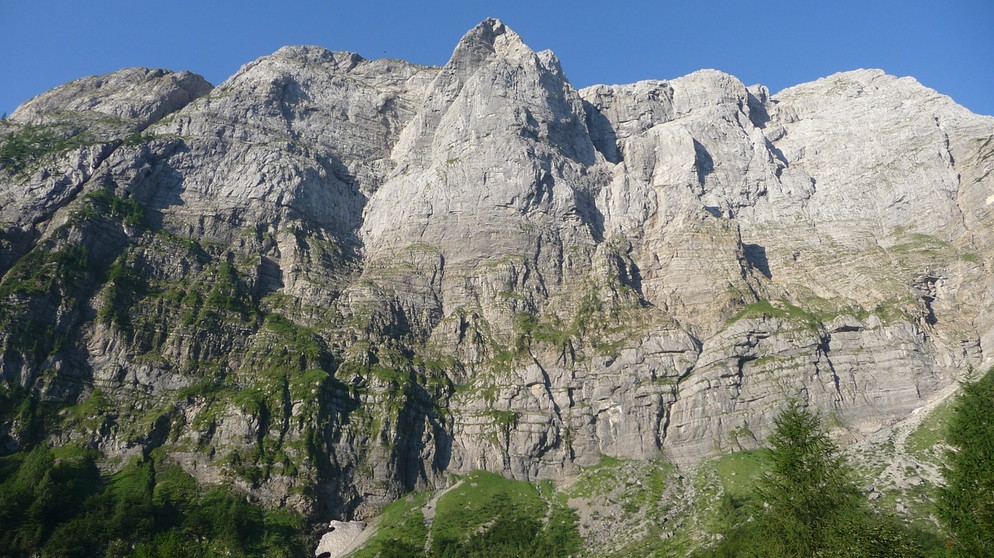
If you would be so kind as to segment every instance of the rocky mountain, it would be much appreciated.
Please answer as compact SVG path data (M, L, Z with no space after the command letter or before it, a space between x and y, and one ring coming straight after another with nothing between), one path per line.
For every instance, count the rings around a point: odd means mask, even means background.
M318 519L364 518L408 491L446 486L449 474L485 470L516 480L569 479L605 458L667 461L683 468L731 451L758 447L771 428L770 417L790 399L829 415L843 440L862 440L946 395L965 371L994 363L994 117L976 115L915 81L868 69L842 73L776 93L710 69L672 80L574 89L551 51L535 52L499 20L487 20L467 33L441 69L310 47L287 47L246 65L218 87L191 73L133 68L69 83L25 103L0 125L0 374L3 384L0 447L5 454L45 443L97 450L107 471L153 452L206 484L230 483L267 505L289 506Z

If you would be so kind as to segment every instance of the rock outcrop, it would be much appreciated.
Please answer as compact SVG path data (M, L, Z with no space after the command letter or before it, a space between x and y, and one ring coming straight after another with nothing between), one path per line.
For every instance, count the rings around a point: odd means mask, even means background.
M328 526L328 532L323 535L315 551L315 557L320 558L339 558L345 556L352 550L356 549L356 543L360 538L367 526L364 522L358 521L341 522L332 520Z
M361 518L405 491L445 483L445 473L485 469L526 480L569 476L607 456L638 459L666 458L682 466L732 449L756 447L770 430L770 417L791 398L817 409L855 439L886 426L946 390L968 367L990 366L994 354L993 215L994 118L976 115L912 80L867 70L842 73L775 94L711 69L668 81L573 89L552 52L534 52L499 20L487 20L465 35L444 67L433 68L310 47L287 47L247 65L215 88L194 74L135 68L74 82L27 102L0 126L0 374L8 397L29 397L63 408L56 428L8 412L0 423L0 446L10 452L42 438L98 450L109 458L147 455L156 448L204 483L230 482L268 503L293 506L321 518Z

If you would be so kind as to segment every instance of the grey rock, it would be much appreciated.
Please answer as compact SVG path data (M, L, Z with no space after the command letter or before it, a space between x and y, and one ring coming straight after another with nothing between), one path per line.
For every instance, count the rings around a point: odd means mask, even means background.
M203 483L228 482L272 505L285 505L322 517L366 517L404 492L445 485L447 474L486 468L519 479L566 478L606 456L643 460L663 457L685 468L717 454L762 445L777 411L794 399L831 418L840 439L863 439L949 392L963 369L990 365L994 338L992 175L994 118L972 114L913 80L866 69L839 74L775 94L709 69L671 80L573 89L552 52L534 52L500 20L487 20L463 36L445 67L434 68L311 47L287 47L248 64L215 89L191 74L133 69L69 84L26 103L0 129L3 141L42 126L65 138L97 138L35 159L17 172L0 171L0 320L0 377L48 400L105 405L96 416L69 422L58 436L120 458L158 447ZM15 450L27 434L16 424L0 434L0 443ZM32 331L50 331L63 345L32 343ZM72 270L66 255L85 254L85 269Z
M366 523L361 521L331 521L328 526L328 532L323 535L315 551L315 556L326 556L330 558L339 558L347 555L355 546L356 541L367 527Z
M129 68L105 75L88 77L73 81L23 103L9 117L12 122L37 125L63 122L69 112L83 115L94 114L131 123L139 130L182 108L192 101L209 93L213 87L203 77L187 71L173 72L161 69Z

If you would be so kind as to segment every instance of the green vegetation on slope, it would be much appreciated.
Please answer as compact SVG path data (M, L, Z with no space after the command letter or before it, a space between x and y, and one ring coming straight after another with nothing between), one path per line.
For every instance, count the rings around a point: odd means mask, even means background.
M953 413L948 426L948 443L952 448L946 456L947 467L943 469L946 486L939 491L938 506L940 519L951 537L953 555L965 557L994 556L994 368L977 381L965 383L954 404Z
M949 423L953 415L953 402L948 400L938 405L928 416L914 432L910 433L906 441L906 448L919 457L928 461L936 461L942 458L940 447L943 446L948 434Z
M53 246L34 251L22 258L9 270L0 283L0 330L6 334L6 348L15 350L35 361L41 361L47 356L63 349L68 338L73 332L70 322L59 320L60 314L67 315L79 305L87 276L92 273L89 250L84 246L68 245L57 249Z
M425 556L424 548L426 543L428 532L424 519L423 508L427 503L430 495L427 491L409 495L394 502L385 508L377 517L375 525L376 532L360 550L350 555L350 558L416 558Z
M500 558L557 558L577 555L582 547L575 513L561 502L548 500L549 486L511 480L483 471L475 471L461 478L458 483L436 499L433 519L427 528L423 511L429 495L423 493L399 500L386 508L376 521L376 532L362 549L353 554L353 558L411 558L420 556L431 558L475 557Z
M462 477L460 485L442 495L437 502L435 518L431 528L432 545L428 556L440 558L459 557L566 557L579 550L580 543L576 528L576 517L567 507L551 505L543 499L538 489L532 484L509 480L491 473L477 471Z
M775 418L775 428L768 441L769 451L765 453L766 472L759 476L750 494L743 500L736 499L744 487L732 485L731 496L722 502L721 513L727 520L723 536L714 547L697 550L696 556L730 557L736 556L803 557L909 557L939 555L942 546L936 536L909 527L896 518L874 512L858 487L855 473L827 436L819 418L796 404L792 404Z
M5 169L12 173L19 172L48 154L61 152L87 144L89 140L85 134L66 135L57 131L56 127L28 125L4 138L0 146L0 170Z
M33 450L0 458L0 544L5 556L79 556L137 557L278 556L305 556L302 518L285 510L265 511L224 487L203 489L179 467L151 459L134 461L112 477L102 477L96 467L93 452L62 449L56 451L40 446Z

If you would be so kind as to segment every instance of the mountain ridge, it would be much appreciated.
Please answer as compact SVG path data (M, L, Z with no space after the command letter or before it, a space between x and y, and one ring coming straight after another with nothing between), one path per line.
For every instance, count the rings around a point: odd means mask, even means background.
M567 478L607 457L641 460L665 458L684 468L735 449L757 448L769 430L769 416L792 398L838 419L840 435L859 440L894 423L949 389L968 367L990 367L994 332L990 206L994 118L977 116L912 80L868 69L841 73L773 94L712 69L679 78L573 89L551 51L535 53L499 20L489 19L467 33L441 68L308 47L286 47L246 65L216 88L189 72L131 69L73 82L22 104L0 127L4 158L0 176L0 348L0 379L36 399L70 409L100 399L96 412L39 430L5 415L0 436L6 452L41 442L95 448L111 462L159 452L203 483L229 482L269 505L288 505L320 519L365 517L410 490L446 486L449 476L482 468L521 480Z

